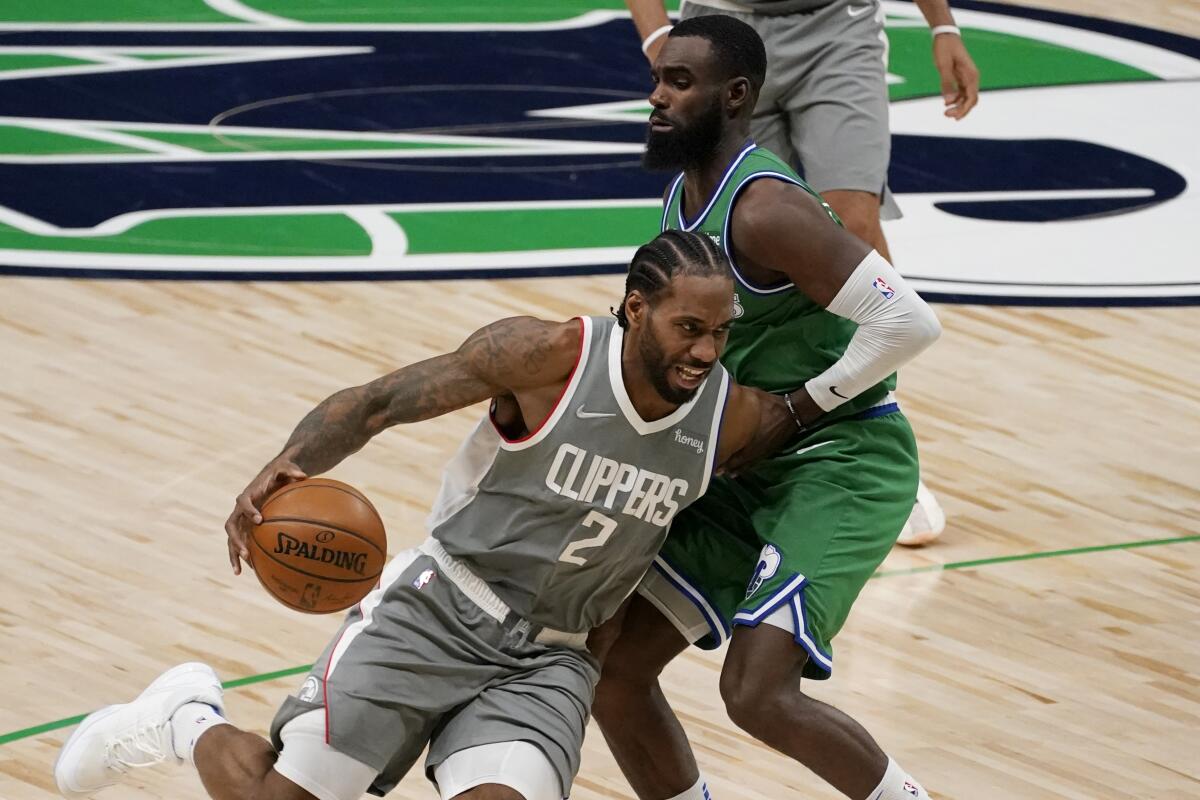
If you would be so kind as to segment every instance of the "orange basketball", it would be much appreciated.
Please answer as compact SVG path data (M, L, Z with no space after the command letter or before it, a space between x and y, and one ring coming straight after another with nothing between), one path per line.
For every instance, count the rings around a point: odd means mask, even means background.
M264 520L252 529L250 549L252 565L260 582L268 592L286 606L307 613L322 614L344 610L356 604L375 587L386 560L386 535L380 516L366 497L349 485L332 479L312 478L285 486L269 497L260 510Z

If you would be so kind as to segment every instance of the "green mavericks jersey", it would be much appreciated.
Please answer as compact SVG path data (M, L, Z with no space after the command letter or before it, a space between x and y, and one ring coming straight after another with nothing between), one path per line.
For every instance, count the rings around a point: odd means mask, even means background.
M737 382L776 393L796 389L824 371L842 356L858 325L827 311L788 282L771 286L757 286L746 280L739 270L730 243L732 211L739 193L754 180L767 178L795 184L819 199L835 223L842 224L829 206L775 154L750 143L731 161L713 195L696 220L686 221L683 211L683 174L675 179L665 200L662 228L704 232L715 240L728 257L736 277L735 320L721 361ZM895 374L834 410L835 418L848 417L880 403L895 386Z

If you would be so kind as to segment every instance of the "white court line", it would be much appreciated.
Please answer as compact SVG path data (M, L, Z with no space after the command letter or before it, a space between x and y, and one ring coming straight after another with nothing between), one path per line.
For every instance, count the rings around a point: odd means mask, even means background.
M42 120L28 120L17 123L22 127L107 142L150 152L144 155L154 161L166 156L166 160L186 158L193 159L202 153L196 150L182 146L70 121Z
M381 209L361 208L350 208L344 213L361 226L371 240L372 245L371 256L377 258L402 257L408 252L408 240L403 228L397 221Z
M0 71L0 80L18 80L79 74L90 74L157 70L294 59L338 56L373 52L373 46L353 47L276 47L208 48L207 52L215 54L167 60L149 61L132 58L122 60L118 54L110 52L111 57L100 63ZM65 48L0 47L0 54L19 52L66 52ZM145 52L170 52L171 48L146 47ZM120 48L124 51L133 52L136 48ZM81 51L89 48L70 48ZM102 52L93 48L92 51L98 54Z
M561 201L492 201L436 203L287 206L154 209L134 211L119 215L90 228L62 228L0 205L0 222L34 235L76 237L110 236L124 233L145 222L162 219L219 216L270 216L340 214L354 212L412 213L505 210L582 209L624 207L662 207L659 198Z
M302 22L269 14L247 6L237 0L204 0L205 4L213 10L225 15L248 22L270 27L299 27L304 26Z
M400 158L411 159L496 156L640 154L644 148L640 143L601 142L552 139L524 139L512 137L458 136L446 134L417 134L358 132L339 130L200 125L0 116L0 124L51 130L87 131L92 138L102 138L106 132L114 137L136 135L137 131L220 136L241 136L271 138L322 139L341 141L367 141L398 145L396 149L295 150L291 151L255 150L253 142L246 142L242 150L207 152L165 143L135 145L152 153L79 154L66 153L0 156L0 163L43 164L104 163L139 163L165 161L367 160L373 158ZM403 148L403 144L460 145L464 147L420 149Z
M1115 189L1041 190L1009 191L950 192L902 193L898 196L908 199L924 199L934 202L1006 202L1087 199L1154 197L1154 189L1144 187Z
M466 253L405 255L401 260L385 252L363 256L165 256L154 254L84 253L58 251L29 251L0 249L0 264L16 266L42 266L64 268L107 269L117 271L158 270L201 271L212 274L247 272L275 273L296 271L348 273L370 270L383 270L399 274L415 271L461 272L481 269L510 271L518 277L531 268L585 266L600 264L627 264L637 248L631 246L506 252L502 253Z
M79 48L65 48L49 51L53 55L88 60L103 64L125 65L146 63L141 60L112 51L96 48L77 47ZM7 53L11 51L7 48L0 48L0 52Z
M0 124L21 125L31 121L55 123L68 123L134 131L177 133L225 134L285 138L316 138L334 140L412 143L476 144L486 146L523 146L533 149L579 144L578 140L536 139L514 137L421 133L350 131L342 129L268 127L227 125L200 125L181 123L161 123L100 119L56 118L9 116L0 116Z
M242 150L215 152L188 150L176 153L48 154L44 155L0 155L0 164L114 164L141 163L253 161L367 161L371 159L394 159L417 160L444 158L522 157L536 155L577 155L582 156L627 154L640 157L644 145L584 141L561 146L522 147L502 146L492 147L415 149L398 147L394 149L298 150L277 151L263 150Z
M592 10L573 18L540 22L402 23L308 23L295 20L287 20L288 29L302 29L306 31L382 31L446 32L547 31L587 28L616 19L628 19L630 15L628 11L606 10ZM43 22L0 22L0 30L29 31L114 31L149 32L183 31L206 32L246 31L258 27L279 27L241 23L181 23L177 22L157 23L91 22L50 23Z

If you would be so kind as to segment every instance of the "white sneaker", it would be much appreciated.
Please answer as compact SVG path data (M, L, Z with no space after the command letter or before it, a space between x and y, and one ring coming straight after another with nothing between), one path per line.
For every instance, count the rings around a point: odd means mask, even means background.
M84 798L119 781L129 769L156 764L169 760L181 763L172 746L171 716L185 703L198 702L210 705L223 714L222 688L216 674L205 664L193 662L177 666L163 673L131 703L108 706L87 716L62 748L54 767L55 779L60 793L66 798Z
M946 517L936 498L923 482L919 482L915 504L908 520L897 538L897 543L904 546L913 547L925 545L937 539L945 529Z

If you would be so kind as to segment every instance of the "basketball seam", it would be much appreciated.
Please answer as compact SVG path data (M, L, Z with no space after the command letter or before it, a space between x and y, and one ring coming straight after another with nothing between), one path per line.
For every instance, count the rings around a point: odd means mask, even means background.
M357 490L349 491L345 488L327 483L316 484L308 483L312 478L304 481L299 481L284 487L268 498L260 511L264 511L271 502L303 486L311 488L326 488L347 494L364 503L373 513L382 528L383 526L382 519L377 510L369 500ZM320 480L331 481L335 479L319 479Z
M347 534L361 540L375 549L381 554L386 555L386 550L380 547L368 537L358 532L323 521L304 517L284 516L273 516L268 518L264 518L259 527L272 522L291 522L318 525L323 528Z
M258 549L266 556L274 562L296 573L324 581L329 581L343 583L360 583L369 580L377 580L383 570L382 568L371 576L366 576L356 579L348 579L329 577L304 571L289 563L275 557L252 536L251 540Z

